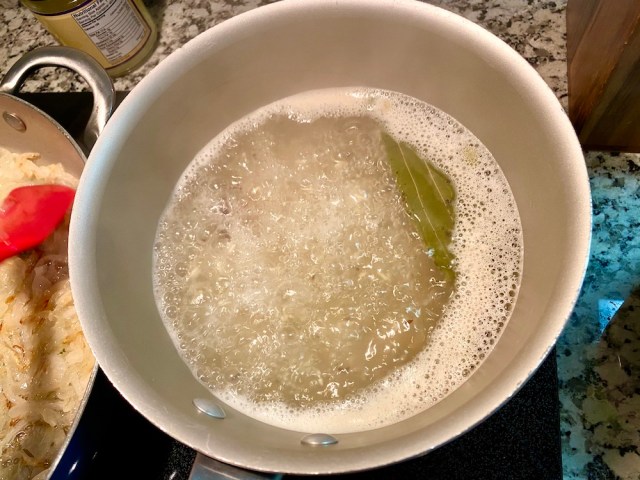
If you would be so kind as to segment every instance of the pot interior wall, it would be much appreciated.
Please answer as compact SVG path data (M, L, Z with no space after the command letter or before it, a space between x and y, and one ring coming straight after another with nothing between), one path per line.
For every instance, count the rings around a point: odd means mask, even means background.
M83 325L101 366L125 398L162 429L196 449L227 462L262 470L312 473L361 469L393 462L431 449L463 432L506 400L540 363L558 335L578 293L587 256L589 228L588 184L579 148L555 98L525 62L483 30L434 8L393 2L386 10L371 3L309 2L305 10L286 2L264 13L230 21L205 34L165 61L134 90L115 114L93 152L81 186L82 202L74 213L74 248L78 249L72 268ZM228 419L214 420L196 412L191 399L209 396L181 361L166 332L154 302L151 278L152 245L159 217L181 172L200 149L229 123L267 103L298 92L333 86L369 86L399 91L429 102L459 120L487 146L502 168L514 192L523 225L525 252L522 286L513 315L494 351L470 380L440 403L412 419L376 431L338 436L341 442L329 448L313 449L300 445L301 434L259 424L228 408Z

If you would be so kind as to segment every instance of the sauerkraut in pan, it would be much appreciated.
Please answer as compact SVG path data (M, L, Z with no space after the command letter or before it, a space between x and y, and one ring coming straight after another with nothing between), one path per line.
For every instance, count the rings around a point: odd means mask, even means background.
M38 247L0 262L0 478L4 480L41 479L48 477L51 464L58 454L69 432L89 383L94 364L94 358L84 338L74 307L68 275L67 250L69 214L50 237ZM14 154L0 147L0 202L13 189L20 186L49 183L76 187L77 179L65 172L61 164L38 166L39 154Z

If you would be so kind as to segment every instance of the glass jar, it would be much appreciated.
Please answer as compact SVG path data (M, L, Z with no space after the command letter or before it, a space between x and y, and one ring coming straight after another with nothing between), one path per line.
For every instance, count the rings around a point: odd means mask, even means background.
M20 0L56 39L61 44L82 50L94 57L107 71L113 77L124 75L140 66L152 53L158 37L157 28L142 0Z

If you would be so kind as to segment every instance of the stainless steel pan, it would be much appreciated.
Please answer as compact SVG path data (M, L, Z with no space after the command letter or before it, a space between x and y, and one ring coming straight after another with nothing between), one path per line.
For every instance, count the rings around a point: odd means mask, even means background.
M66 47L44 47L29 52L17 61L8 71L0 83L0 145L14 152L36 152L40 154L43 164L62 163L66 171L80 177L86 160L85 155L93 145L98 136L102 131L115 107L115 91L111 79L97 62L82 52ZM53 119L43 111L16 96L24 80L33 70L45 66L57 66L69 68L82 76L93 92L94 105L82 138L79 144ZM96 363L85 393L65 442L50 468L50 477L59 463L65 450L75 431L89 396L98 367Z
M90 154L78 192L71 225L71 278L77 307L85 333L104 372L125 398L140 412L163 431L205 455L233 465L267 472L328 473L355 471L388 464L431 451L480 423L509 399L540 365L565 325L581 287L589 252L591 217L589 184L582 152L571 125L554 94L529 64L507 45L477 25L438 8L410 0L287 0L244 13L207 31L170 56L136 86L120 106ZM259 107L283 97L311 89L361 85L395 90L417 97L449 113L472 131L491 150L511 185L522 220L524 239L524 268L520 292L511 318L491 354L465 383L439 403L412 418L382 429L334 436L338 443L308 442L305 435L324 432L294 432L259 423L215 399L191 374L174 348L156 309L152 288L152 248L157 222L177 179L194 155L227 125ZM225 410L226 418L207 415L193 405L195 399L207 399Z

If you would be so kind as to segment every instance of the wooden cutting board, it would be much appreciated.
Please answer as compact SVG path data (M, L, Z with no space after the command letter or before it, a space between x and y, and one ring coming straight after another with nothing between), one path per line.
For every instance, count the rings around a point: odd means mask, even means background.
M566 13L569 104L569 116L585 150L640 152L640 0L568 0Z

